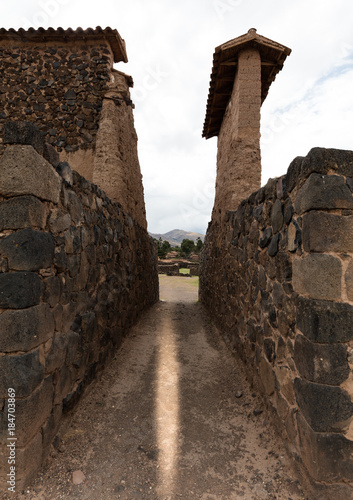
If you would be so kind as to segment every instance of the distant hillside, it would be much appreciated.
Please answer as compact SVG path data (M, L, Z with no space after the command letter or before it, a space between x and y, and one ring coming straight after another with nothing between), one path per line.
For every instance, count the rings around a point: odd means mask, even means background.
M188 239L192 240L196 242L198 236L204 242L205 235L193 232L189 232L182 230L177 229L168 232L164 234L157 234L149 233L152 237L158 240L162 238L163 241L167 241L173 246L180 246L180 245L184 239Z

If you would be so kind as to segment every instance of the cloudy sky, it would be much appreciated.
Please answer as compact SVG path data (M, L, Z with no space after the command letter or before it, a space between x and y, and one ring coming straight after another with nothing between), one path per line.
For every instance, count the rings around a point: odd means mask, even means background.
M268 96L262 107L262 184L269 179L284 174L293 158L305 155L314 146L353 149L353 2L349 0L163 0L100 0L94 3L87 0L14 0L10 3L0 0L3 5L1 16L2 27L82 27L109 26L117 29L126 42L129 62L118 64L117 68L133 76L135 84L132 94L135 105L135 122L139 140L139 156L143 175L149 231L156 233L163 233L176 228L204 233L212 210L214 195L217 137L206 141L201 137L205 113L214 48L219 45L246 32L253 27L261 34L291 48L292 52L271 88Z

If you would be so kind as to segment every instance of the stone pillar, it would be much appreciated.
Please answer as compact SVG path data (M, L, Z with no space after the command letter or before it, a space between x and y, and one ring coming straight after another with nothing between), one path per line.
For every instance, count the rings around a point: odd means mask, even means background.
M231 97L225 112L218 139L216 193L212 219L220 220L227 210L236 210L241 201L260 188L261 184L260 124L261 92L261 59L259 50L255 48L250 48L240 51L238 59L238 66Z
M122 206L143 228L147 228L142 178L138 156L137 145L138 138L135 130L132 103L130 99L128 76L113 69L111 86L103 101L102 108L97 136L93 170L93 182L103 189L112 200L119 202Z

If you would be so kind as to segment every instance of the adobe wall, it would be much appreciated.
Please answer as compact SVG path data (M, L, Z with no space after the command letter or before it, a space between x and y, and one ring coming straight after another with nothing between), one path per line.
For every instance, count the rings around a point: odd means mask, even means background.
M353 178L353 152L315 148L304 158L296 158L290 166L286 175L267 184L242 202L237 210L228 212L228 218L221 225L217 220L210 223L201 257L200 272L200 298L219 328L227 344L244 363L249 378L262 394L295 460L308 473L313 486L313 498L334 498L347 499L353 497L353 425Z
M22 41L18 38L0 39L0 154L4 151L4 146L1 142L4 124L10 120L35 122L44 135L45 141L54 147L59 154L61 161L68 161L72 168L105 191L111 199L120 203L143 227L147 227L142 181L137 152L137 137L134 126L133 113L133 106L128 88L133 84L131 77L113 69L113 53L110 45L102 36L101 42L71 38L41 43L26 39Z
M9 470L9 424L15 423L16 449L16 492L31 481L46 457L63 415L73 408L88 384L111 358L129 329L143 310L158 300L157 256L152 238L118 203L112 202L102 190L71 169L67 163L61 163L53 148L43 143L43 139L33 126L10 123L6 127L5 136L22 144L8 145L0 160L0 371L1 468L2 487L6 487ZM16 397L15 421L11 420L11 407L10 388L14 389ZM42 155L51 160L51 165Z
M216 192L212 218L221 220L228 210L235 210L241 201L261 186L260 122L261 94L261 58L258 49L247 49L240 52L238 59L238 67L234 83L232 94L225 112L218 138Z

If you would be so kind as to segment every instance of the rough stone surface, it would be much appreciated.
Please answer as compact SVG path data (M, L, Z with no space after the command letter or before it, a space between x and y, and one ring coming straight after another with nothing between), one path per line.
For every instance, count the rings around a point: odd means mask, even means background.
M331 255L315 254L311 254L300 259L298 258L293 261L293 287L296 292L305 295L309 295L312 299L339 300L341 297L341 263L339 259Z
M51 212L51 213L49 221L49 225L51 232L55 233L60 233L66 230L70 227L71 223L71 218L70 214L63 210L55 209Z
M25 447L37 433L41 434L40 429L50 415L52 410L53 388L53 382L52 377L46 377L36 390L28 397L24 399L16 399L16 436L18 440L18 446ZM5 411L7 408L7 403L5 406Z
M29 228L18 231L7 237L0 240L0 254L7 258L10 269L20 271L34 271L46 268L51 267L54 258L55 242L54 237L49 233L37 231Z
M313 211L307 214L303 218L303 246L305 251L310 252L344 252L353 253L353 240L351 235L353 234L353 216L347 216L343 217L338 215Z
M300 409L303 415L313 430L317 432L342 432L348 428L353 416L353 404L349 395L347 392L338 387L313 383L302 379L296 378L294 382L295 395Z
M9 387L14 387L16 392L16 397L21 398L29 396L43 380L44 374L44 367L40 361L38 350L26 354L12 355L7 355L0 357L0 398L7 398L7 392Z
M274 234L279 232L282 228L283 222L284 222L283 211L283 205L279 199L277 199L273 206L272 211L271 219L273 231Z
M314 479L321 482L328 482L337 483L342 480L352 482L353 480L353 470L351 464L351 456L353 452L353 443L342 435L335 433L320 433L313 431L303 417L299 414L297 418L300 444L303 451L302 458L305 465ZM333 498L350 498L346 491L346 495L330 497Z
M0 230L9 229L36 228L44 229L46 221L46 213L44 205L38 198L31 196L21 196L0 202Z
M33 306L39 304L43 287L40 279L37 274L30 272L14 272L12 273L0 273L0 307L4 309L21 309Z
M307 338L313 342L324 343L328 343L345 342L353 340L353 306L345 303L334 302L322 300L314 300L302 297L298 297L297 302L296 319L298 328Z
M30 146L13 145L6 148L5 152L0 159L0 194L6 197L22 195L32 195L41 199L58 203L61 189L61 181L60 177L55 171L51 165Z
M30 122L17 121L5 122L4 129L3 144L14 144L31 145L42 156L44 152L44 139L43 135L39 130L34 124Z
M353 408L350 378L351 348L350 343L353 339L353 306L346 302L353 300L353 282L351 212L352 194L349 181L344 176L352 176L353 153L318 148L311 151L307 157L294 159L282 184L274 180L241 202L236 212L229 212L222 222L214 216L208 228L200 263L200 301L205 305L227 344L246 365L247 373L254 386L261 392L276 416L275 422L283 432L295 457L303 462L314 481L325 481L325 485L314 484L319 498L328 498L327 492L338 492L340 498L350 498L352 490L342 483L347 480L347 470L353 470L351 443L344 435L351 436ZM297 418L303 421L312 434L298 437ZM325 455L322 460L324 464L318 475L314 472L321 454ZM339 481L334 485L327 486L326 481ZM324 471L330 468L333 472L325 477ZM341 474L339 467L340 459L344 462Z
M46 304L40 304L40 305L20 310L7 310L2 313L0 317L0 352L29 351L48 340L54 333L54 319L50 307Z
M338 208L351 209L353 208L353 196L343 177L331 175L321 175L313 173L306 182L303 187L299 190L295 204L296 213L301 214L310 210L327 209L334 209Z
M347 358L347 349L343 344L325 345L313 343L301 335L297 335L295 343L294 359L300 375L310 381L322 384L333 385L340 385L348 378L350 371Z
M351 260L347 268L345 275L346 293L347 291L348 300L353 301L353 261Z

